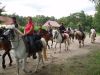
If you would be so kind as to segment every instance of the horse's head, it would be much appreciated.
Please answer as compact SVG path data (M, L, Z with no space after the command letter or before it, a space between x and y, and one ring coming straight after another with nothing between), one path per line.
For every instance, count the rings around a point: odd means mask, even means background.
M3 35L5 36L10 40L14 40L15 38L16 33L15 32L15 27L12 25L7 26L4 30Z
M57 30L53 30L52 32L53 36L53 39L56 39L58 37L59 33Z

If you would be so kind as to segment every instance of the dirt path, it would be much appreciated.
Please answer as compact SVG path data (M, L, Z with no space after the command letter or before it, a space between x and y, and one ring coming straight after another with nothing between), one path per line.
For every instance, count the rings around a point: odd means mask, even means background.
M58 64L59 65L60 64L69 58L76 56L85 55L86 54L97 47L99 47L100 43L100 36L97 36L96 41L95 45L94 43L93 45L90 41L90 38L87 36L85 40L85 46L81 48L78 47L78 41L76 40L72 43L71 43L70 47L70 51L67 51L67 53L64 49L64 44L62 44L62 51L63 52L59 53L59 47L58 49L59 45L59 43L56 50L56 54L54 54L54 49L53 48L49 50L47 50L48 54L48 61L45 61L46 66L46 70L44 68L44 70L41 68L40 67L41 70L39 74L35 74L38 75L50 75L52 74L46 74L47 72L46 71L48 71L48 73L49 73L50 67L50 65L54 64ZM4 70L2 69L1 66L0 67L0 75L16 75L16 69L15 58L13 56L13 52L11 52L12 54L12 56L14 60L13 66L11 67L6 66L8 67ZM32 61L34 60L31 58L27 60L30 62L28 64L28 68L32 70L34 73L34 70L36 66L37 60ZM28 75L26 74L25 74L21 69L20 74L21 75ZM0 58L0 65L1 65L1 56ZM34 74L28 74L31 75L36 75ZM5 59L8 60L8 58ZM8 62L7 63L8 65Z

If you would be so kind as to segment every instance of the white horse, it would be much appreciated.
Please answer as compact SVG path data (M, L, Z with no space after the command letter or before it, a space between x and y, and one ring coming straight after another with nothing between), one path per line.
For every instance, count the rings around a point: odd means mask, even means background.
M22 68L24 72L29 72L27 73L31 72L27 69L26 64L26 62L28 54L26 51L26 48L24 42L22 38L23 33L22 33L17 29L14 27L13 30L14 28L14 33L15 37L13 38L11 38L11 42L14 48L15 55L17 66L17 75L19 75L19 70L20 64L19 66L21 60L23 63L21 64L23 64ZM41 50L37 52L38 54L39 59L38 57L38 63L36 67L36 70L34 71L37 71L40 61L42 60L43 65L44 65L42 53L42 51L46 49L47 45L46 47L46 42L44 38L41 38L40 42L41 40L43 47L41 52Z
M91 29L90 32L89 37L90 35L91 41L91 43L94 43L95 41L96 33L95 29Z
M56 42L55 47L56 50L57 43L60 43L60 51L61 53L61 48L62 38L61 33L57 30L53 30L52 32L54 41ZM65 45L65 50L66 52L66 48L68 51L70 42L69 35L66 33L64 33L65 38L63 42Z

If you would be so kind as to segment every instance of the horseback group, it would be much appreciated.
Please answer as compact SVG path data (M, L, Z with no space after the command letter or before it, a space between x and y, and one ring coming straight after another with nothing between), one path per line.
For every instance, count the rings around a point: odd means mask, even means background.
M79 42L79 47L81 47L81 41L84 47L84 40L86 36L84 32L82 27L79 24L79 29L77 30L73 30L73 31L72 33L70 28L69 27L67 31L63 24L63 22L58 29L53 29L51 24L49 22L48 25L49 25L47 30L43 29L42 30L42 25L40 25L40 27L38 31L39 32L35 32L34 28L35 24L32 20L32 18L30 17L27 18L27 24L26 24L24 29L24 33L23 33L19 30L19 26L16 20L16 17L12 17L12 24L10 25L15 26L10 29L8 29L8 30L4 28L3 30L1 27L0 32L0 48L5 50L5 52L2 57L3 59L2 63L2 67L5 69L6 68L5 61L5 56L8 55L10 60L9 66L10 65L11 67L12 63L12 60L10 55L10 51L12 48L15 49L15 53L16 61L18 65L18 75L19 75L19 61L20 59L24 59L24 63L23 70L26 71L27 71L26 68L25 62L26 64L26 58L32 56L33 56L33 59L36 59L37 57L36 53L38 53L39 57L38 65L37 66L36 70L37 70L40 60L42 59L43 62L42 52L42 50L44 54L44 58L47 59L46 50L48 43L49 40L53 41L52 42L52 46L54 41L56 42L55 49L58 42L59 44L60 42L60 53L61 51L61 44L64 43L65 45L65 50L68 49L66 50L70 49L67 47L71 44L70 43L71 36L74 40L74 36ZM92 35L96 37L96 33L95 29L91 29L91 34L92 32L91 37ZM21 39L20 37L21 35ZM94 39L95 41L95 38Z

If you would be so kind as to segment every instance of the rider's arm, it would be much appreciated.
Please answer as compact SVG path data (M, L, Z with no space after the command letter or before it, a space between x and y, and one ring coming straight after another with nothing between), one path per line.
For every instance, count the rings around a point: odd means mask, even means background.
M15 29L19 34L24 35L19 29L15 28Z

